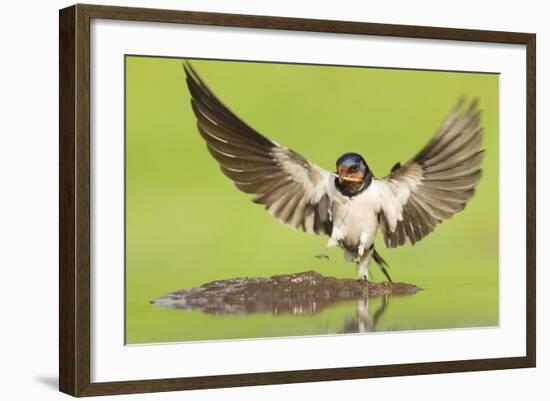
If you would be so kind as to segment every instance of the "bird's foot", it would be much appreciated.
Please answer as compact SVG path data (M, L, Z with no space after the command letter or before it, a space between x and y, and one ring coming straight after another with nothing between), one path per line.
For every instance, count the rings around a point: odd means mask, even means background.
M358 280L360 284L364 285L368 285L369 283L369 281L366 275L362 275Z
M329 260L329 255L325 252L322 253L314 256L318 259L325 259Z

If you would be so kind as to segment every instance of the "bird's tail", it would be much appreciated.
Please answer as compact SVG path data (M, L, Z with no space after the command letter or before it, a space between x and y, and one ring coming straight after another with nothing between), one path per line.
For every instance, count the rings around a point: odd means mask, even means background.
M388 263L381 257L378 253L374 247L373 250L373 258L376 263L387 279L391 284L393 282L387 270L389 267Z

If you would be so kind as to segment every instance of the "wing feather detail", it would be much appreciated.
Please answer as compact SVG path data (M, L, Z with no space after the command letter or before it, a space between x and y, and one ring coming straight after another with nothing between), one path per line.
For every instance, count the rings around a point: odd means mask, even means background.
M192 109L197 119L197 127L201 136L205 141L209 152L218 163L223 174L233 181L236 188L243 192L255 195L251 201L265 206L267 212L283 223L295 228L301 227L305 232L330 235L332 231L332 223L329 210L334 191L332 177L330 173L306 160L303 156L270 140L248 125L227 108L213 93L188 62L184 66L186 81L190 93Z
M464 209L467 203L474 195L476 186L481 178L481 165L485 152L480 149L484 130L480 128L481 114L475 100L464 112L462 100L450 114L437 132L417 155L401 167L398 163L390 174L379 180L373 180L373 185L378 192L380 203L379 217L381 230L387 247L395 247L403 245L408 241L413 245L433 231L438 224Z

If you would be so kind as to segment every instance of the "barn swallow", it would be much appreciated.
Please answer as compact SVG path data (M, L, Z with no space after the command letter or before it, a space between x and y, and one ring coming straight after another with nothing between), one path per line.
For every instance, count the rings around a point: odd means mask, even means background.
M485 150L480 150L483 130L480 126L480 112L475 99L468 108L460 101L428 142L414 157L404 164L396 163L388 175L379 179L374 176L364 158L358 153L347 153L336 159L336 171L330 172L310 162L298 153L271 140L243 121L223 104L208 87L189 63L184 63L184 70L199 133L205 141L208 151L218 163L222 173L228 177L240 191L254 195L252 202L264 205L267 212L282 223L309 233L330 236L324 252L316 256L328 258L327 249L337 246L342 247L346 261L356 262L359 281L368 282L369 266L372 258L391 283L387 264L374 248L377 231L381 231L386 247L393 248L409 243L413 245L433 231L438 224L464 209L481 177L481 165Z

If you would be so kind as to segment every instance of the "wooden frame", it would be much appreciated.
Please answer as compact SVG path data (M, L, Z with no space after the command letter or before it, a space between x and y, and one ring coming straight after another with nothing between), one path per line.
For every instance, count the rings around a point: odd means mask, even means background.
M76 5L59 11L60 35L60 143L60 203L60 266L59 387L61 391L74 396L84 396L272 384L367 378L391 376L534 367L536 359L536 291L535 251L536 244L535 99L535 34L335 21L132 8L88 5ZM527 87L527 158L526 295L526 356L520 357L342 368L323 369L165 379L91 383L90 377L90 119L90 22L92 18L193 24L204 25L372 35L517 44L526 45Z

